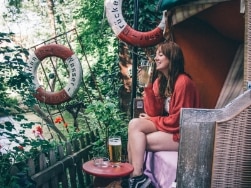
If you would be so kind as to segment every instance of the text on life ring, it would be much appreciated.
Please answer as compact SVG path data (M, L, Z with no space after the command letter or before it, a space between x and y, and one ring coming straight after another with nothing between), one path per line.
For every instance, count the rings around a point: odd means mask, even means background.
M48 104L56 105L70 100L76 93L79 87L82 80L82 69L81 64L76 55L69 49L62 45L56 44L48 44L50 45L45 45L39 48L33 53L31 54L29 59L28 62L27 72L31 73L33 77L33 81L36 92L34 95L39 101ZM62 59L65 63L66 64L68 69L69 75L68 83L66 85L62 90L55 92L46 91L39 83L37 77L37 70L39 65L44 58L48 57L52 57L53 56L58 57Z

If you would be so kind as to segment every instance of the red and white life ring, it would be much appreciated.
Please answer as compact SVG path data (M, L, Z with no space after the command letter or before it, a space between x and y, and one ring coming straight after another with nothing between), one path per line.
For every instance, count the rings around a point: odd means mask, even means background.
M156 45L162 41L164 40L163 33L163 31L165 27L165 16L163 11L163 16L161 21L159 25L154 29L150 31L146 32L143 32L137 31L130 27L125 21L123 17L121 8L122 6L122 1L124 0L105 0L105 2L106 16L111 27L116 36L121 40L131 45L141 47L148 47Z
M66 47L62 45L56 44L48 44L50 45L45 45L40 47L36 49L34 53L31 53L31 54L28 60L28 65L26 71L27 72L32 74L33 78L33 82L35 86L36 93L34 95L39 101L44 103L53 105L60 104L64 102L69 101L76 93L81 83L83 74L81 64L79 60L75 54L69 49ZM43 87L39 84L37 76L37 70L39 65L42 61L44 59L47 57L51 57L54 56L62 59L66 64L69 71L69 77L68 82L64 88L62 90L55 92L46 91Z

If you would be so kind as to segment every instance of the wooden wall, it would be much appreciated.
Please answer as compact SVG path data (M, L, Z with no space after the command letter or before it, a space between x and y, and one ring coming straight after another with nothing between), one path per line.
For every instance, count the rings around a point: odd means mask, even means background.
M186 66L186 70L194 79L200 91L202 103L204 108L214 108L216 104L221 90L239 44L244 41L244 15L240 13L240 0L233 0L218 4L202 12L197 15L182 22L174 26L174 39L181 47L184 53Z

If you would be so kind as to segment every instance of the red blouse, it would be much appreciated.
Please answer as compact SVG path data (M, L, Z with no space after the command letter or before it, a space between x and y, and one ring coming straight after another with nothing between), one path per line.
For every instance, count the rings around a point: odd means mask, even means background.
M163 116L165 100L166 99L159 96L159 79L156 79L155 82L144 89L145 93L144 98L144 111L150 116L150 120L155 124L156 128L160 131L168 132L173 134L173 140L178 142L180 137L179 134L179 128L180 112L181 108L200 108L200 99L198 91L193 81L187 76L188 75L183 74L178 76L175 86L174 91L171 97L169 105L169 115Z

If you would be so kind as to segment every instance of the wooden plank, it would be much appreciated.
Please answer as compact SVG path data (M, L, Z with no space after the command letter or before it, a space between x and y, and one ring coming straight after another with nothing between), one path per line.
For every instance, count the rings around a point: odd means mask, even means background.
M72 155L73 151L71 143L66 143L66 155L69 155L72 165L67 166L67 168L69 171L70 178L71 188L77 188L76 179L76 166L74 158Z
M81 149L85 147L86 147L85 139L84 135L81 135L80 139L79 137L81 148Z
M226 79L223 86L216 105L215 108L221 108L228 104L231 101L241 94L243 91L243 80L244 54L244 45L242 44L241 43L235 55L235 57L229 71Z
M95 142L96 138L95 133L94 135L94 131L91 131L90 134L91 142Z
M85 135L86 140L86 144L89 145L91 144L91 140L90 135L91 134L87 133Z
M62 188L68 188L68 181L66 172L64 168L64 163L62 163L63 169L62 173L59 174L59 179L62 183ZM64 153L64 149L62 145L60 145L56 148L58 148L59 158L61 160L65 157Z
M53 177L59 174L60 173L62 173L64 169L64 165L63 165L66 161L62 162L59 162L54 165L49 167L44 170L39 172L32 176L32 178L35 182L36 180L37 186L41 186L47 182L52 178L50 177ZM69 163L71 162L66 163L69 165L71 165L73 165Z
M188 123L181 127L181 138L179 147L179 151L183 151L179 153L178 160L177 179L179 188L210 188L211 182L212 166L213 152L214 136L215 126L215 122L206 122L202 123Z
M28 175L31 176L35 174L35 163L33 159L28 159L27 163L28 167Z
M251 2L250 0L246 0L244 1L245 5L245 34L244 51L244 79L243 77L244 83L244 90L251 89L247 86L249 86L249 82L251 81L251 28Z
M82 168L82 157L81 155L77 155L79 156L75 157L75 160L74 158L76 165L76 170L78 181L78 187L82 187L84 186L84 182ZM80 141L79 139L75 139L73 142L74 148L74 153L78 152L79 150L80 152Z
M46 169L47 165L47 159L44 153L41 153L39 156L39 168L41 171L45 169ZM42 184L42 188L49 188L49 182L47 181Z
M55 150L53 149L52 148L49 152L49 156L50 164L51 166L55 164L57 161L55 154ZM55 188L58 187L59 187L58 176L58 175L53 176L55 177L51 177L51 187Z
M84 174L86 184L89 185L93 183L92 179L90 175L90 174L83 172ZM89 159L89 155L88 157L89 153L90 152L85 152L87 153L83 155L83 163L88 161ZM89 141L90 143L88 136L88 134L85 134L85 136L86 144L89 145Z
M72 155L67 156L63 159L59 161L53 165L39 172L32 176L32 179L37 182L37 186L40 186L44 183L48 181L53 177L59 174L61 174L69 167L74 166L74 161L82 157L79 156L84 156L85 153L88 153L91 147L90 145L86 147L77 152Z
M80 161L76 163L76 167L78 180L78 187L81 188L85 188L85 185L83 175L82 164Z

